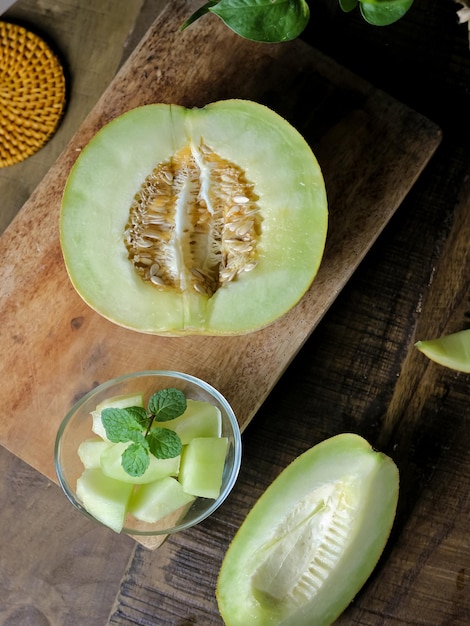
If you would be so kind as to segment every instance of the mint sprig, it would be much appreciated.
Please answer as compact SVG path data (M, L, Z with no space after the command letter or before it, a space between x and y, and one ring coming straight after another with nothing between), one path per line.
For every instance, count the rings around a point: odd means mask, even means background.
M150 461L150 454L159 459L165 459L177 457L181 454L182 446L181 440L177 433L169 429L154 426L154 422L169 421L183 414L188 406L184 393L175 388L167 388L154 393L150 398L148 405L148 412L144 407L111 408L102 409L101 418L108 439L114 443L132 442L123 452L121 462L123 469L130 475L134 477L142 476L148 468Z

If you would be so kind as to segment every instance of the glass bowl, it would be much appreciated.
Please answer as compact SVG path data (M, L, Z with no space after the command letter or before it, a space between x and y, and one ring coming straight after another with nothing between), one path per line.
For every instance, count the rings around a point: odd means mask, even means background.
M92 431L93 420L92 413L101 402L118 396L140 393L144 395L144 406L148 407L148 398L157 391L168 388L179 388L188 399L208 402L219 409L221 417L221 436L228 438L228 444L220 491L217 499L198 497L191 503L153 523L139 521L132 514L126 513L123 527L120 532L136 536L147 536L166 535L189 528L199 523L211 515L225 500L236 482L241 462L241 437L238 423L232 408L222 394L207 383L193 376L184 373L157 370L139 372L121 376L104 383L94 389L79 400L63 419L57 434L54 453L55 467L60 485L71 503L86 516L97 521L86 509L76 493L77 480L84 470L84 466L78 454L79 445L85 440L97 437L96 433Z

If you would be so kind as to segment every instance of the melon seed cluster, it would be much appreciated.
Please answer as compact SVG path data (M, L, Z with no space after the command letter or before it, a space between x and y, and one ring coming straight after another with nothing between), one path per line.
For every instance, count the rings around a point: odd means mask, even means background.
M248 181L240 167L222 158L202 142L199 146L189 145L179 151L169 160L158 165L147 177L135 197L130 209L124 237L129 258L140 276L158 287L171 288L181 292L191 289L210 297L225 283L234 280L240 272L253 270L257 263L257 241L260 235L261 219L253 184Z

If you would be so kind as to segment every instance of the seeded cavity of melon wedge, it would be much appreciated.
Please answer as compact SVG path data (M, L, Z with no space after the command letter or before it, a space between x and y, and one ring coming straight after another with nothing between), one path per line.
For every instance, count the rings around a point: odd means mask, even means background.
M277 601L291 602L293 606L302 605L324 583L330 572L337 564L348 541L348 536L353 525L352 521L357 510L357 497L354 493L354 485L346 482L338 481L320 486L296 505L273 531L272 535L257 555L260 563L253 575L252 582L255 593L267 601L271 598Z
M221 614L227 626L244 626L248 624L286 626L329 626L340 615L362 586L374 568L387 541L395 514L398 494L398 471L391 458L372 450L368 443L357 435L344 434L334 437L319 444L296 459L272 484L257 502L235 536L223 561L217 584L217 598Z

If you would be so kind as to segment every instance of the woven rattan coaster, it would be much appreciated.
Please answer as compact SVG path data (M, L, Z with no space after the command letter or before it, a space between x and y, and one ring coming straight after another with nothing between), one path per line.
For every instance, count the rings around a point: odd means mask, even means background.
M66 96L66 83L63 68L57 56L42 38L19 25L0 21L0 167L12 165L22 161L36 152L49 140L56 130L63 114Z

